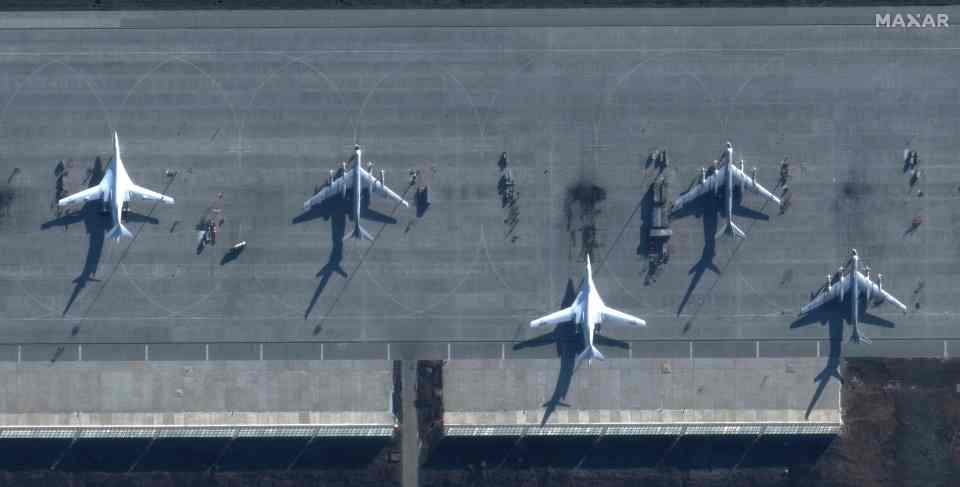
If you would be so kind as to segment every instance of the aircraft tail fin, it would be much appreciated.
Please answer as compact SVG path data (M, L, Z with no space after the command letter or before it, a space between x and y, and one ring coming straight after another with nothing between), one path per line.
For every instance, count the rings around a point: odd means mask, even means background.
M719 238L723 235L727 235L728 234L741 239L746 238L746 233L736 225L733 221L728 219L726 224L718 231L715 238Z
M594 359L604 361L606 360L605 356L594 346L592 345L588 348L587 348L580 353L577 358L577 366L578 368L584 361L588 361L588 366Z
M345 240L348 238L352 238L360 240L373 240L372 236L358 223L351 234L345 236L344 239Z
M871 344L873 341L861 333L858 326L854 326L853 332L850 338L850 342L858 344Z
M133 237L132 233L125 227L121 223L117 223L109 232L108 237L117 241L123 236L129 237Z

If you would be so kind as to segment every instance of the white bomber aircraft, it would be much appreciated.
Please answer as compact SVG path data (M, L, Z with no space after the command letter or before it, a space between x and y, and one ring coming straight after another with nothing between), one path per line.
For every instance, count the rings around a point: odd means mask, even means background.
M720 159L720 164L715 163L713 174L707 177L705 168L701 168L701 178L699 184L679 197L673 204L674 212L712 189L714 194L718 194L721 186L725 188L725 196L728 221L726 225L718 231L717 237L723 234L731 234L740 238L745 238L745 234L733 221L733 197L734 183L739 183L741 191L746 188L765 197L780 206L781 200L757 183L757 168L753 169L753 177L747 175L743 168L743 160L741 159L739 168L734 165L732 142L727 142L726 147Z
M882 274L878 274L876 283L870 279L870 271L867 267L865 275L859 271L859 259L856 249L852 249L849 272L845 275L843 266L838 270L839 281L831 284L831 276L827 274L826 285L823 291L807 304L802 307L800 312L801 316L836 298L843 300L845 296L849 296L851 307L851 318L853 329L851 341L856 342L872 343L868 338L859 332L859 298L861 294L865 294L868 306L872 296L876 296L885 301L893 303L905 313L907 312L907 307L882 288Z
M131 233L122 223L123 205L130 200L132 194L148 201L161 201L168 204L174 204L174 199L170 197L136 185L129 176L122 162L119 146L118 135L115 131L115 155L99 184L59 200L58 206L64 206L79 202L87 202L98 199L102 200L105 211L108 204L113 223L113 227L108 234L108 238L112 238L119 242L121 236L133 237Z
M570 306L532 321L528 324L534 328L546 325L555 325L566 322L572 321L580 326L585 348L577 357L577 366L585 359L589 363L593 359L606 360L594 344L594 335L598 325L605 321L621 325L637 327L646 326L646 322L639 318L606 306L600 296L593 282L589 255L587 255L586 274L581 281L578 293Z
M373 240L371 236L360 226L361 195L366 183L371 192L392 199L405 207L409 207L408 203L400 196L388 188L384 182L384 173L382 169L379 180L362 167L362 152L359 145L354 145L354 167L347 172L344 162L343 173L337 178L331 180L330 184L325 187L303 204L304 210L308 210L315 205L338 193L345 197L349 189L354 191L354 205L355 229L350 236L359 239Z

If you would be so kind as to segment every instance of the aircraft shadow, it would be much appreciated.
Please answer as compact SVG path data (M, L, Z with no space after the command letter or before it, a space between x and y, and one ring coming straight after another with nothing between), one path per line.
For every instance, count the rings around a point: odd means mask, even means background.
M345 218L350 211L349 199L338 194L331 197L319 204L313 206L303 212L292 219L291 224L297 224L304 223L318 219L329 220L336 214Z
M692 266L688 272L692 277L678 308L677 315L681 314L685 308L698 284L708 269L720 275L720 270L713 261L716 255L716 234L719 224L719 218L717 208L717 199L706 195L689 204L688 208L700 215L703 224L704 244L700 259Z
M299 224L318 219L330 220L331 230L331 251L327 262L316 275L320 281L304 313L304 320L308 318L333 274L338 274L344 277L349 277L341 266L343 255L343 239L346 232L347 220L354 220L352 195L337 194L303 212L292 220L292 224ZM360 218L384 224L396 224L397 220L390 216L370 208L370 191L366 189L361 192ZM333 177L341 177L342 170Z
M575 322L566 322L557 325L551 332L513 345L514 350L551 344L555 344L558 356L561 362L560 369L554 390L550 398L542 406L546 408L540 425L544 426L558 406L569 407L569 405L563 402L568 392L575 369L576 356L584 349ZM568 280L564 295L561 301L560 308L564 308L571 305L577 297L572 278Z
M872 314L861 308L862 312L860 319L860 322L868 325L877 326L885 328L895 328L896 324L891 321Z
M652 226L654 207L654 197L655 183L651 183L648 187L641 200L640 205L641 227L641 238L636 251L636 255L646 255L650 239L650 233Z
M428 195L429 188L425 187L415 193L415 200L414 204L415 208L415 214L418 219L423 217L427 211L432 205L430 199Z
M733 197L733 203L732 208L734 216L743 217L750 219L766 221L770 219L770 216L764 212L758 211L742 205L743 192L738 189L735 189ZM725 208L723 208L723 213L726 213Z
M55 227L67 227L75 223L83 222L88 238L88 248L83 267L79 275L72 281L75 285L61 314L65 316L80 293L86 286L88 282L99 282L95 277L102 253L106 233L111 227L111 216L102 214L102 204L100 200L86 202L78 211L71 212L42 224L40 229L45 230ZM103 176L104 168L101 160L98 156L95 161L87 187L98 185ZM59 177L63 170L62 161L54 172L58 174L57 189L58 193L62 192L62 181ZM150 217L144 217L148 222ZM154 218L152 223L158 222Z
M600 334L598 329L594 336L594 341L596 345L608 347L619 348L627 351L630 347L629 343Z
M154 225L159 224L159 220L154 217L129 210L123 213L123 218L124 222L133 223L146 223Z
M321 279L304 313L304 321L308 318L333 274L338 274L347 278L347 273L342 269L341 264L343 256L343 239L346 232L347 217L351 211L350 200L340 195L335 195L315 206L293 219L293 225L321 218L330 222L331 251L326 263L315 276Z
M237 259L243 252L244 248L242 247L238 249L232 248L227 251L222 258L220 262L221 266L225 265Z
M826 364L821 372L814 379L817 383L817 387L806 410L805 418L808 419L814 407L816 406L831 378L837 379L842 386L844 382L839 370L844 338L844 322L849 313L849 305L847 301L840 302L835 300L797 319L790 325L791 329L799 328L814 323L818 323L829 326L829 347ZM895 323L872 314L866 311L867 303L865 298L861 296L862 304L859 308L861 324L866 324L888 328L895 328Z
M561 362L556 384L550 398L541 406L545 408L541 422L541 426L545 425L555 410L559 407L570 407L564 401L569 390L576 367L576 359L578 355L584 348L583 339L575 323L571 321L558 324L552 331L518 343L513 346L514 350L539 347L555 343L558 356ZM594 337L596 345L611 346L626 349L630 346L625 342L604 336L596 333ZM572 279L568 279L567 286L559 308L564 308L571 305L576 297L576 290Z
M335 217L349 218L352 222L353 218L352 197L337 194L301 213L292 219L292 224L298 224L307 222L318 219L329 220ZM397 223L396 219L386 214L380 212L369 207L370 196L368 191L365 189L361 196L361 207L360 212L361 218L380 223L393 224Z
M368 190L363 190L361 197L361 207L360 212L361 218L381 223L390 224L396 224L397 220L390 216L370 208L370 194ZM348 213L351 217L352 220L352 213Z
M829 331L829 341L827 359L823 369L815 376L814 381L818 384L805 412L805 419L809 419L811 413L819 401L825 389L833 377L843 385L843 379L839 371L841 360L844 332L844 308L841 303L832 302L826 304L806 315L800 317L791 324L789 328L794 329L816 323L827 326Z
M88 202L79 210L42 224L41 229L45 230L57 226L65 227L82 221L89 237L88 249L83 268L78 276L73 281L76 285L61 315L66 314L81 291L89 282L98 282L95 276L102 253L106 232L110 230L112 223L111 217L102 213L102 204L99 200ZM159 220L150 216L129 211L124 214L124 221L154 224L158 224Z
M704 245L701 257L687 273L692 275L691 280L678 308L677 315L682 313L694 291L707 270L720 274L720 270L713 261L716 255L716 234L721 216L729 218L722 202L723 191L712 196L708 193L691 202L685 207L671 214L671 219L676 220L692 214L703 219ZM756 220L769 220L770 216L765 213L742 206L742 192L738 189L734 188L732 211L734 215Z

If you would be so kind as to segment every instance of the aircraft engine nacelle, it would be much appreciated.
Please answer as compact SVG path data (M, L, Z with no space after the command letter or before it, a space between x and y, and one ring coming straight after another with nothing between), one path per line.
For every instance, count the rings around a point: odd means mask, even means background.
M752 177L754 189L757 186L758 182L758 168L754 167L752 171Z
M826 281L825 288L828 293L832 290L832 286L831 277L829 274L826 277Z
M878 290L880 291L880 297L885 300L882 293L883 289L882 288L882 274L878 274L877 279Z
M706 175L706 170L705 168L701 168L701 174L700 183L703 184L705 183Z
M379 179L381 186L382 187L386 186L385 181L385 171L384 169L380 169L380 179Z

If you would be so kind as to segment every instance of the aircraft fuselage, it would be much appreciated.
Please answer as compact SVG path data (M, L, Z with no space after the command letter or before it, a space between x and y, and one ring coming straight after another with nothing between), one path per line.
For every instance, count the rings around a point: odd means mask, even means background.
M109 210L111 215L113 226L121 224L124 205L129 199L129 194L126 188L132 183L128 174L122 162L119 158L115 157L104 176L107 183L103 198L105 205L109 205Z
M362 170L362 153L360 148L355 148L355 155L356 157L354 175L354 216L356 225L360 224L361 203L362 191L362 184L363 180L361 172Z
M852 278L851 287L852 294L850 298L851 304L851 317L852 323L855 328L858 326L859 316L859 281L858 277L859 267L859 258L855 253L852 257L852 263L853 269L849 276Z
M592 348L597 325L601 322L602 316L603 302L592 281L592 277L589 273L587 277L582 284L575 302L579 304L579 311L576 321L580 328L586 349Z

